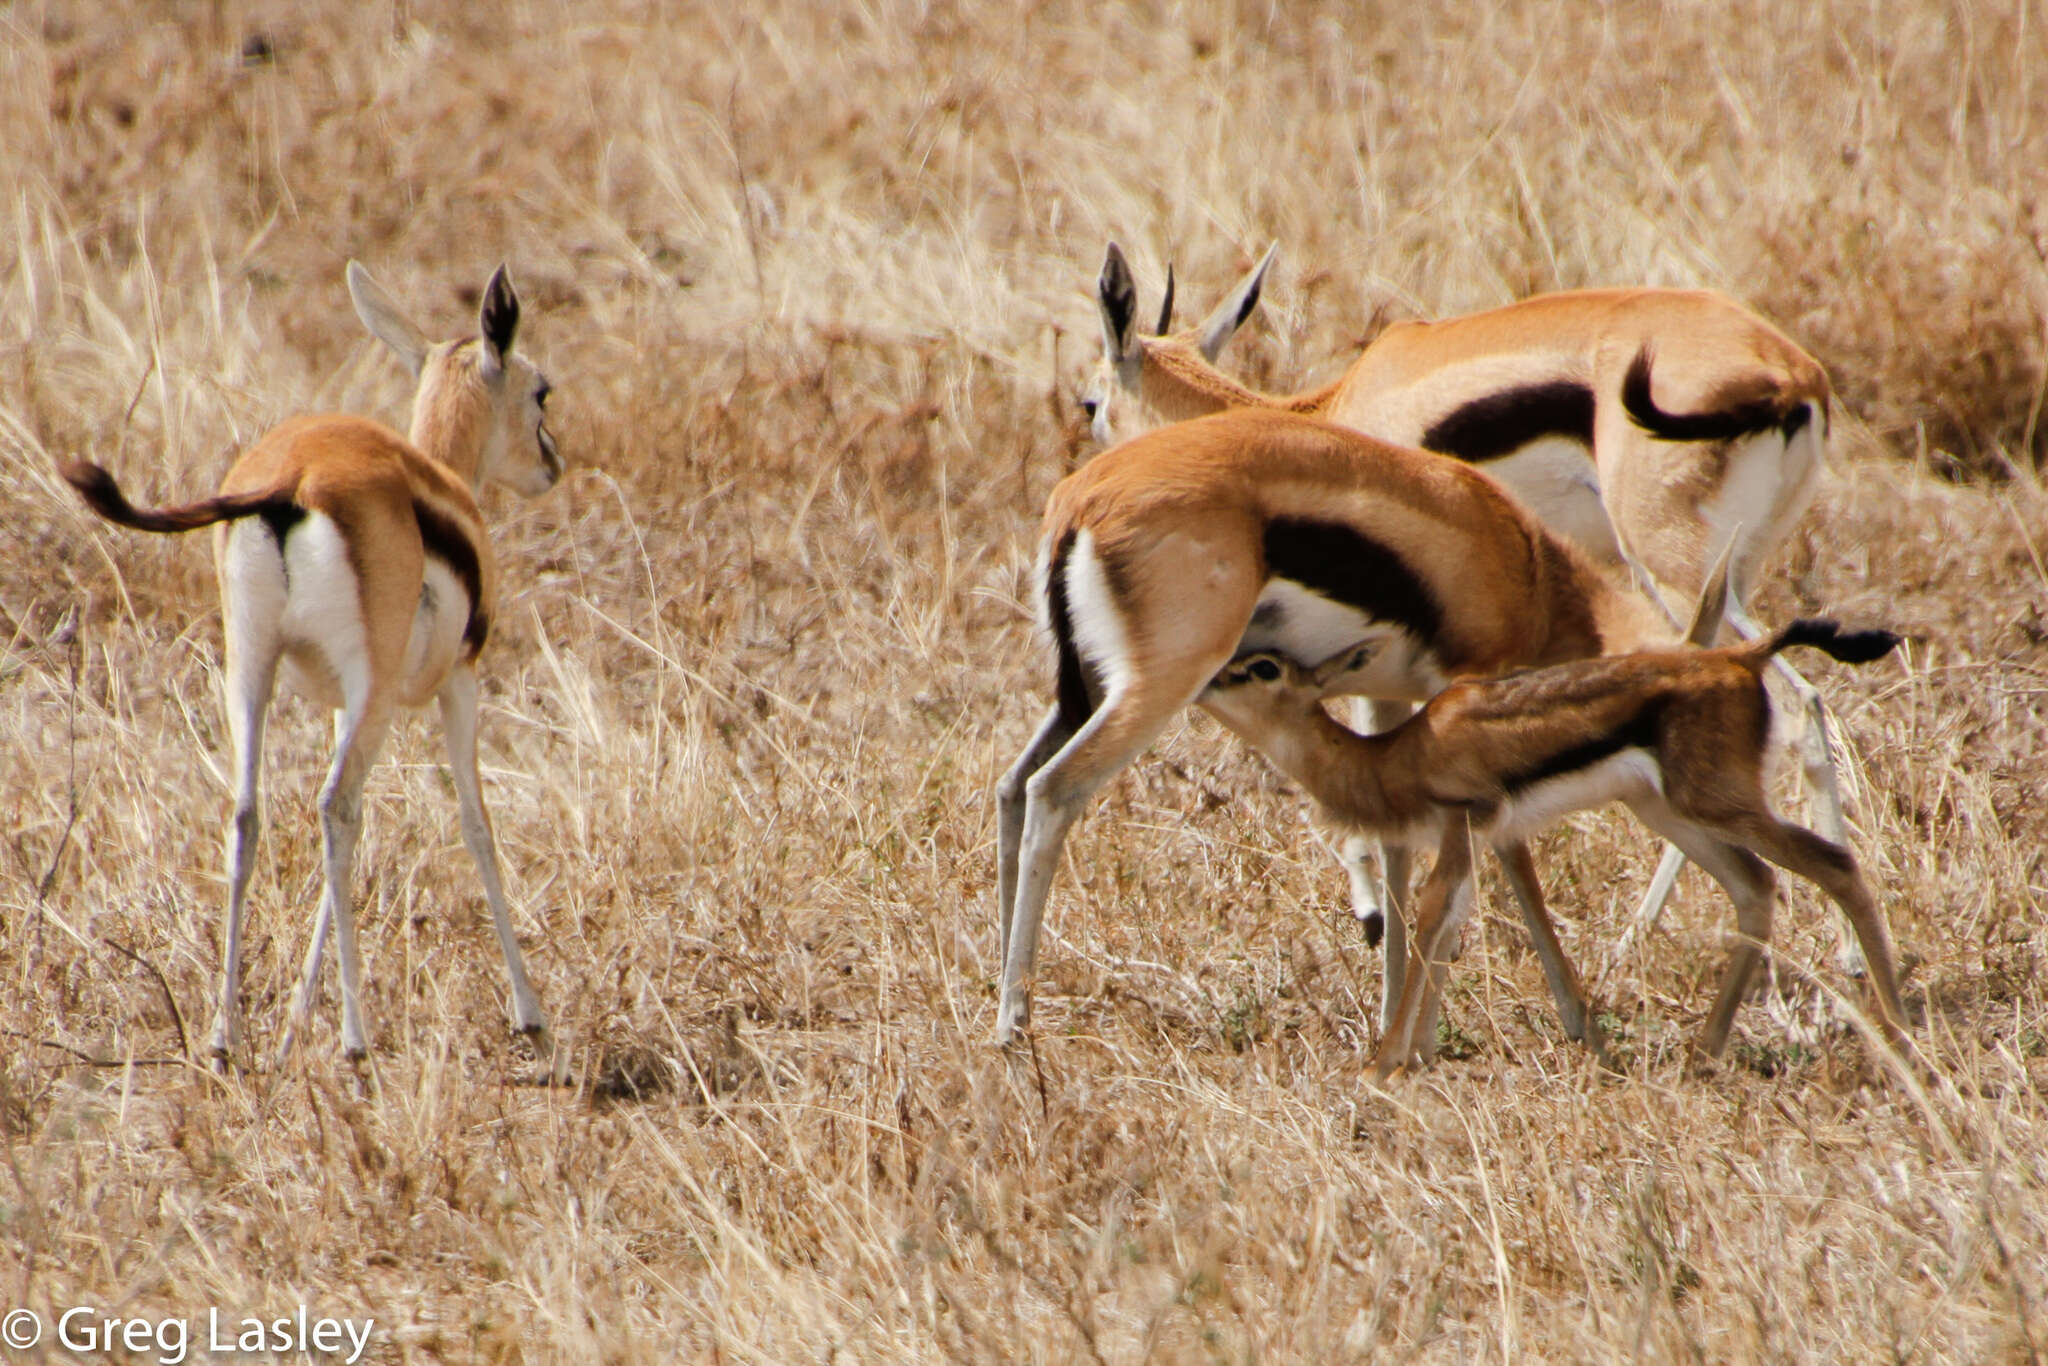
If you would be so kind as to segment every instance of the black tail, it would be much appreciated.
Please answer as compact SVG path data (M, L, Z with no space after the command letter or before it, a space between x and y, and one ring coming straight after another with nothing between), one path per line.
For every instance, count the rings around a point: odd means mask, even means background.
M290 501L271 491L224 495L188 504L144 510L133 507L112 475L102 467L82 461L59 461L58 470L96 513L114 523L150 532L177 533L228 520L276 511L281 504L288 507Z
M1048 624L1053 634L1057 655L1056 699L1062 722L1070 734L1079 730L1093 713L1095 704L1084 664L1075 645L1065 579L1065 572L1074 541L1074 533L1069 531L1055 547L1047 562L1045 590L1047 596Z
M1886 655L1901 641L1900 635L1884 630L1844 631L1834 620L1801 618L1784 627L1772 640L1768 653L1773 654L1793 646L1808 646L1819 649L1839 661L1854 664L1868 663Z
M1636 355L1624 377L1621 398L1625 410L1636 425L1662 441L1727 441L1778 427L1789 441L1811 418L1811 409L1804 400L1787 406L1782 399L1756 399L1711 412L1695 414L1672 414L1658 408L1651 394L1652 347L1646 344Z

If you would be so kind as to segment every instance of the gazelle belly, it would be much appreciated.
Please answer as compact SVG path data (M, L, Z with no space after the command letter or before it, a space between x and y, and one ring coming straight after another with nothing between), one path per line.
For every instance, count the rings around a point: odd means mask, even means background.
M469 598L458 578L445 563L430 553L425 560L422 586L405 655L400 696L409 706L424 703L439 690L461 653L470 610Z
M1532 441L1511 454L1474 466L1498 480L1551 531L1571 541L1605 563L1619 563L1622 554L1601 495L1600 483L1590 448L1575 440L1552 436Z
M1485 831L1487 838L1494 842L1527 839L1569 814L1616 802L1663 794L1662 769L1653 755L1642 748L1627 748L1606 756L1589 765L1545 779L1510 793Z

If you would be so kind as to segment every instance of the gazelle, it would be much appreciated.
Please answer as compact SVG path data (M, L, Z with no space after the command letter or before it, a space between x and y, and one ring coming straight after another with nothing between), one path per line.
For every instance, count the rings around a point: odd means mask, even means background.
M1005 1043L1025 1021L1041 918L1064 835L1091 794L1140 753L1234 656L1270 648L1317 665L1360 640L1376 646L1366 666L1323 679L1328 692L1422 701L1456 677L1617 652L1670 636L1640 597L1611 584L1580 552L1548 532L1494 481L1459 464L1295 414L1236 410L1151 431L1085 464L1053 490L1042 528L1037 583L1057 652L1056 703L999 785L999 918L1003 972L996 1038ZM1385 974L1393 997L1409 960L1391 919Z
M1214 369L1215 358L1258 302L1277 243L1195 329L1172 333L1172 277L1156 336L1138 332L1136 283L1120 250L1112 242L1097 286L1106 353L1081 400L1099 441L1233 406L1308 412L1386 440L1454 456L1498 478L1551 529L1603 562L1628 566L1647 590L1696 594L1717 554L1728 553L1726 621L1745 640L1762 634L1745 607L1755 576L1816 495L1825 457L1831 388L1821 365L1763 320L1718 292L1668 289L1596 289L1547 294L1463 318L1394 324L1368 345L1340 378L1318 389L1283 397L1258 393ZM1825 709L1816 690L1782 659L1776 662L1807 717L1799 735L1804 774L1821 833L1840 843L1846 830ZM1373 937L1381 913L1364 862L1367 847L1354 839L1344 849L1355 909ZM1638 911L1639 926L1654 921L1684 860L1675 847L1668 851ZM1407 704L1382 698L1371 706L1373 728L1384 729L1407 715ZM1404 856L1395 853L1385 868L1389 894L1398 897L1408 878Z
M293 1024L311 1007L330 924L335 926L341 975L342 1048L351 1059L367 1053L351 887L364 781L400 705L439 704L466 845L477 865L510 978L512 1022L545 1049L546 1018L527 976L507 908L477 770L477 659L490 630L498 572L474 494L488 480L534 497L555 485L565 468L544 420L550 383L532 363L512 351L521 311L509 275L501 264L484 289L477 337L432 343L358 262L350 261L345 276L357 314L370 333L394 351L417 382L409 440L379 422L352 416L296 417L272 429L235 461L214 498L152 510L136 510L103 467L66 461L60 471L101 517L154 533L213 526L225 641L225 691L237 778L236 807L227 840L229 871L221 989L209 1047L217 1059L229 1059L239 1045L239 949L259 830L261 751L266 715L279 675L311 700L337 709L336 748L319 801L324 843L324 889L292 1014Z
M1431 1057L1445 952L1471 901L1470 834L1476 831L1497 850L1532 932L1550 923L1523 840L1572 812L1620 801L1714 877L1735 903L1739 931L1717 1000L1695 1043L1696 1059L1717 1058L1770 936L1776 880L1764 859L1813 881L1842 907L1867 960L1880 1028L1904 1052L1904 1015L1888 928L1848 848L1776 817L1770 809L1763 776L1773 712L1761 673L1780 650L1809 645L1845 662L1865 663L1889 653L1899 638L1885 631L1844 632L1832 621L1802 619L1763 639L1720 649L1635 654L1567 663L1451 685L1400 726L1383 734L1362 736L1332 720L1321 704L1332 680L1368 669L1379 642L1345 651L1313 669L1272 651L1233 660L1197 700L1210 712L1308 790L1332 819L1348 828L1410 843L1434 840L1438 856L1419 896L1406 990L1376 1061L1379 1076ZM1549 981L1569 1032L1603 1054L1598 1027L1568 964Z

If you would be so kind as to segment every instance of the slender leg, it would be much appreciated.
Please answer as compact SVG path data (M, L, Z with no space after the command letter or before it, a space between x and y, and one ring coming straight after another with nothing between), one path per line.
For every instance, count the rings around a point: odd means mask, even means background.
M1232 640L1211 651L1161 661L1150 670L1131 670L1144 684L1111 692L1085 723L1024 782L1024 805L1015 896L1004 953L996 1042L1006 1045L1029 1019L1029 983L1034 967L1043 913L1065 835L1091 795L1147 748L1174 715L1190 703L1228 658ZM1026 755L1027 760L1056 734L1055 723L1043 724Z
M1383 1080L1402 1067L1423 1064L1434 1057L1436 1020L1442 985L1447 974L1448 950L1470 907L1472 873L1468 823L1462 814L1447 817L1435 862L1416 900L1414 935L1404 989L1373 1064L1376 1076Z
M1375 842L1361 836L1347 836L1339 852L1350 882L1353 913L1360 920L1368 945L1384 943L1380 1021L1383 1033L1392 1026L1396 1007L1403 990L1408 960L1408 898L1412 872L1412 855L1404 844L1379 841L1383 885L1376 896L1369 856ZM1375 733L1393 729L1409 717L1415 708L1406 701L1373 700L1359 703L1353 720L1363 722Z
M1524 923L1533 941L1567 1037L1585 1043L1602 1063L1613 1067L1601 1030L1588 1002L1582 983L1562 948L1544 901L1540 882L1527 844L1519 842L1494 846L1510 886L1520 906Z
M274 639L248 640L231 626L226 673L227 714L236 767L237 787L235 811L228 839L229 886L222 947L222 979L208 1050L217 1061L226 1061L239 1045L239 998L241 945L246 915L246 898L261 829L261 761L267 711L274 688L278 657Z
M1767 859L1815 883L1836 901L1856 938L1866 962L1881 1029L1892 1044L1909 1057L1914 1055L1904 1029L1906 1016L1899 988L1896 957L1887 924L1859 870L1855 857L1847 847L1763 812L1743 819L1736 829L1737 836Z
M473 666L457 665L438 695L452 774L457 791L463 837L479 873L511 982L513 1023L520 1032L538 1036L545 1034L547 1018L530 984L506 905L491 825L481 794L477 763L477 724L478 684Z
M1018 859L1026 822L1027 798L1026 787L1031 777L1072 738L1074 731L1065 724L1057 705L1049 710L1025 750L1000 780L997 789L998 811L998 890L999 961L1007 963L1016 893Z
M329 925L335 928L342 992L342 1045L345 1056L357 1060L368 1053L360 1000L360 967L353 910L351 882L354 856L361 829L363 783L390 726L390 704L372 705L369 697L357 697L341 718L337 749L319 799L323 833L324 886L318 918L292 1014L295 1021L309 1011L322 961L322 948ZM289 1035L279 1049L281 1054L290 1047Z
M1765 954L1771 933L1776 879L1766 864L1747 848L1727 840L1721 830L1681 815L1662 801L1642 800L1629 803L1643 821L1682 850L1725 889L1735 906L1739 938L1730 951L1729 961L1714 1005L1693 1046L1694 1066L1719 1057L1724 1049L1732 1021Z
M1674 887L1677 878L1687 861L1684 852L1675 845L1667 843L1659 863L1630 924L1615 944L1612 956L1617 961L1628 953L1639 936L1654 929Z
M1827 708L1817 689L1791 666L1782 655L1773 658L1771 666L1787 684L1797 700L1802 719L1798 742L1802 774L1809 798L1815 830L1822 838L1840 847L1847 845L1848 835L1832 725ZM1867 959L1851 923L1839 922L1835 966L1846 975L1861 977L1866 973ZM1729 609L1729 622L1744 640L1756 639L1763 631L1737 603Z

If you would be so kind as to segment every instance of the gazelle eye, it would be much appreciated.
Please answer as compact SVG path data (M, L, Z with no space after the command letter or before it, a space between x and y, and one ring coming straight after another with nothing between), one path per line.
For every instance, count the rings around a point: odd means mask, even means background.
M1087 418L1092 422L1100 405L1096 398L1083 395L1078 400L1079 405Z
M544 382L535 390L534 399L537 406L544 407L551 392L551 386Z
M1276 681L1280 676L1280 670L1278 664L1270 659L1258 659L1250 664L1249 671L1252 676L1262 681Z

